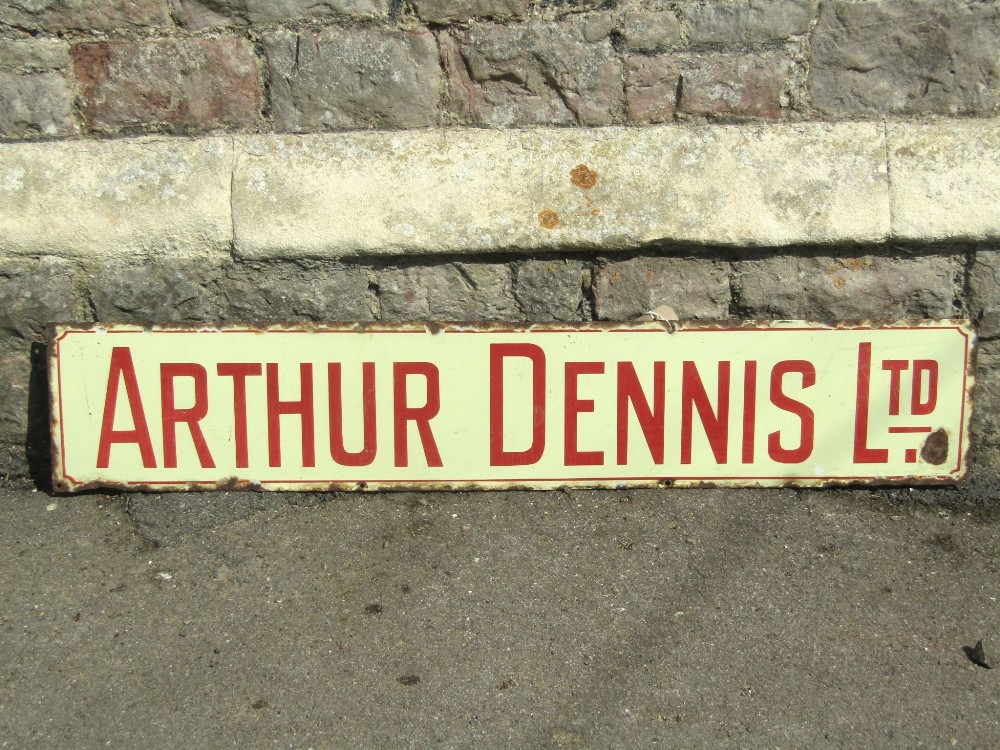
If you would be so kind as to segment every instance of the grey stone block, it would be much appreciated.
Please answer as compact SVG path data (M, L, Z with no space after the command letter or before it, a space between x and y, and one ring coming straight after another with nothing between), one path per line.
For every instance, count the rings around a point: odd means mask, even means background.
M882 2L851 2L844 0L824 1L812 39L811 92L815 106L826 115L837 116L877 115L887 113L991 113L1000 101L1000 59L995 52L1000 44L1000 5L994 2L968 2L964 0L886 0Z
M0 39L0 69L17 70L45 71L58 70L69 66L70 60L69 44L60 40L50 39Z
M303 321L328 322L373 321L374 295L369 290L369 271L363 267L325 264L316 265L275 262L274 263L242 265L231 268L221 283L223 306L222 318L227 322L298 322Z
M312 322L373 321L374 296L369 291L369 272L362 267L282 262L233 265L212 259L158 259L144 264L110 265L89 273L91 306L97 321L126 323L173 322L199 323Z
M596 317L601 320L624 321L630 320L660 305L671 305L682 319L721 319L729 317L730 296L729 265L718 261L697 258L647 257L601 265L594 272L593 289Z
M572 321L580 319L581 306L584 302L582 290L583 263L572 260L528 260L517 264L514 291L516 300L527 320L540 322L553 321Z
M640 8L630 8L622 15L621 34L627 48L631 51L654 51L679 45L682 41L680 24L675 13L670 10L648 10Z
M77 129L72 110L72 92L65 78L59 73L52 72L32 73L0 72L0 135L15 138L38 136L56 137L73 135Z
M8 260L0 263L0 337L10 337L32 341L42 341L46 324L57 322L69 322L83 318L82 296L77 293L74 275L76 268L69 262L53 259L25 260Z
M609 38L615 23L609 14L600 13L556 22L540 21L508 26L480 25L441 36L443 57L450 82L452 111L471 123L501 127L548 124L608 125L621 119L623 112L621 67Z
M976 253L969 276L970 308L970 316L978 323L980 339L990 339L1000 337L1000 250L981 250Z
M59 0L13 0L0 3L0 23L23 29L56 32L75 30L88 31L110 31L115 29L156 28L168 27L171 23L168 0Z
M809 30L813 0L716 0L709 3L691 3L681 6L681 12L688 28L689 41L693 45L748 45L785 40L792 36L804 34Z
M735 264L734 285L736 302L748 317L767 318L810 319L825 321L872 319L885 320L953 317L956 313L955 301L958 291L957 280L961 273L961 257L929 256L906 258L860 256L851 258L779 256L742 261Z
M356 17L384 16L388 7L387 0L171 0L177 20L183 27L197 30L224 27L330 18L339 16Z
M988 341L981 345L978 352L975 384L971 442L978 463L1000 467L1000 341Z
M464 22L479 18L522 18L527 14L529 0L412 0L418 17L423 21L437 23Z
M141 263L110 263L90 271L88 275L89 296L93 314L97 321L110 323L201 322L214 322L222 316L218 286L221 276L220 263L214 260L189 258L172 260L156 259Z
M507 321L524 319L516 307L512 287L512 272L507 264L451 263L443 265L422 267L388 268L377 273L382 318L387 321L483 321L494 320Z
M409 31L370 29L354 30L328 28L321 31L278 31L265 35L264 42L270 73L272 103L275 128L280 131L305 132L329 129L382 128L403 128L433 125L438 122L441 78L437 46L433 33L422 27Z

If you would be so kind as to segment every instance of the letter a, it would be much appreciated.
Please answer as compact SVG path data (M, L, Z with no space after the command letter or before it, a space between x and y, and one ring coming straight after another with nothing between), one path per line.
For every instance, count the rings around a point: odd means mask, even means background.
M134 443L138 445L144 468L156 468L156 462L139 392L139 388L129 347L114 347L112 351L97 460L97 468L108 468L109 464L111 445L115 443ZM115 414L118 397L119 380L123 380L133 423L133 430L114 430Z

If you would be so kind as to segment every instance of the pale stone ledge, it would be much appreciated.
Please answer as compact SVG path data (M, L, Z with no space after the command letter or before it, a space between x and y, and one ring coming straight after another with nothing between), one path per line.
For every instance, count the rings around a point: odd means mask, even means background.
M248 138L237 164L233 198L236 253L248 257L395 254L430 254L443 252L544 251L579 248L613 251L659 242L736 246L773 246L883 241L889 234L884 144L881 125L847 123L834 125L676 127L524 130L517 131L461 130Z
M893 233L897 239L919 241L996 241L1000 236L1000 126L991 120L950 120L926 124L891 124L887 126L887 137L891 183L890 193Z
M0 145L0 255L84 257L228 254L231 250L244 257L342 257L351 255L519 252L595 249L608 252L664 242L747 248L884 242L888 239L1000 241L1000 127L988 121L944 120L929 124L858 123L578 129L484 130L461 129L315 135L129 139Z
M231 137L213 137L200 139L156 138L98 141L62 141L42 143L0 145L0 255L47 255L69 257L137 256L229 253L232 239L231 195L234 149Z

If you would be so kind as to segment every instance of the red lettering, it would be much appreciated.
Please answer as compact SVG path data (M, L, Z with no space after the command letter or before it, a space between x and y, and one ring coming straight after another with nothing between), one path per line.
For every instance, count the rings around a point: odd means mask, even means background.
M564 455L565 465L571 466L586 465L601 465L604 460L604 451L579 451L578 446L578 413L594 412L594 401L590 399L578 399L578 376L588 374L602 374L604 370L604 362L566 362L565 367L565 382L564 417L565 422L564 441Z
M854 463L888 463L888 449L870 448L868 444L868 431L872 346L871 342L859 343L854 444Z
M882 363L882 369L890 372L889 415L899 415L900 411L900 401L901 373L909 368L909 361L905 360L884 360Z
M643 391L634 367L631 362L618 362L617 371L617 465L625 465L628 461L628 409L630 402L654 463L660 465L664 463L665 397L665 378L666 362L656 360L653 364L653 405L651 409Z
M916 415L926 415L931 413L936 407L938 380L938 363L934 360L914 360L913 380L911 398L911 414ZM923 381L925 372L928 380L927 401L921 401L921 395L923 391Z
M161 417L163 437L164 468L177 468L176 426L179 422L187 424L200 464L204 468L215 468L215 464L202 431L198 423L208 414L208 395L207 372L203 366L193 363L161 363L160 368L161 406ZM193 379L195 392L194 404L188 409L176 408L174 382L177 377L189 377Z
M156 461L140 396L138 384L130 349L126 347L114 347L112 351L97 458L97 468L108 468L109 464L111 445L117 443L133 443L138 446L144 468L156 468ZM120 380L124 382L127 399L131 414L133 430L115 430L114 426L119 384Z
M785 395L782 389L782 378L789 373L796 372L802 374L802 389L812 387L816 381L816 371L812 363L802 360L790 360L777 363L771 372L770 389L770 400L778 408L799 416L801 423L799 447L791 449L783 448L780 443L780 434L777 430L768 435L768 455L776 462L788 464L804 462L811 454L814 446L815 421L814 412L806 405Z
M263 367L258 363L221 363L217 365L218 376L233 378L234 404L234 434L236 445L236 468L245 468L249 467L248 450L247 404L246 378L250 376L261 376Z
M681 432L681 464L691 464L692 458L693 410L697 409L716 462L720 464L727 464L730 378L730 362L724 361L718 363L718 391L717 395L718 411L714 413L694 361L683 361Z
M333 460L342 466L367 466L373 462L376 454L375 366L374 362L363 362L362 367L362 417L364 437L362 450L355 452L347 451L344 445L343 424L343 401L341 363L328 363L329 412L330 418L330 449Z
M313 398L313 376L311 363L300 363L300 400L282 401L279 397L278 363L267 363L267 408L269 455L269 466L273 467L282 466L280 423L281 415L299 415L301 419L301 433L302 463L303 467L315 467L315 440Z
M490 466L530 465L538 462L543 454L545 445L545 355L541 348L532 344L490 344ZM504 412L503 394L504 380L504 361L505 357L524 357L532 362L532 402L531 409L532 439L531 444L525 451L505 451L504 446L503 420Z
M747 464L753 464L755 456L756 399L756 389L757 361L750 360L745 362L744 383L744 402L742 440L742 463Z
M443 466L430 425L430 420L438 414L440 407L439 371L436 366L428 362L396 362L394 366L394 437L395 467L408 467L407 421L415 422L424 452L427 465L431 467ZM427 398L423 407L408 407L406 378L410 375L421 375L425 378L427 386Z

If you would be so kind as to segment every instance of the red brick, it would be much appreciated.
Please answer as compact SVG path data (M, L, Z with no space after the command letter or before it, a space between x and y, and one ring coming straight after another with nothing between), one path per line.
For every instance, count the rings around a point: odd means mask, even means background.
M785 57L753 55L663 55L655 57L636 56L629 60L628 79L629 120L638 123L660 122L671 118L675 111L687 114L780 119L786 111L782 104L783 94L793 75L793 63Z
M240 39L188 39L133 42L104 42L77 45L74 49L75 70L83 95L83 114L87 127L104 132L150 128L156 130L234 128L252 125L259 120L262 101L262 88L257 60L249 43Z
M629 58L627 72L627 98L630 121L638 123L656 123L668 121L672 119L677 107L678 84L680 79L680 67L678 61L672 56L667 55L654 57L639 55Z

